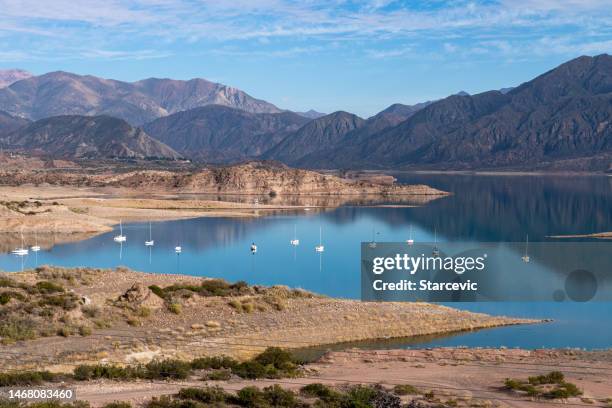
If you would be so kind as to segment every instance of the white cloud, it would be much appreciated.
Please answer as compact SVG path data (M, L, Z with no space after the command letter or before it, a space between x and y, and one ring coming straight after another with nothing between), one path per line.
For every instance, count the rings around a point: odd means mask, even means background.
M282 51L260 50L275 39L297 42L308 40L318 41L319 51L334 44L349 47L357 40L369 44L361 49L371 58L388 58L404 56L414 52L418 44L438 41L439 52L451 53L477 51L514 55L518 52L546 52L538 42L547 37L560 43L551 47L550 52L569 53L572 45L558 39L569 30L584 42L581 49L586 53L609 51L609 40L591 37L611 34L612 11L608 0L498 0L494 3L462 0L445 2L428 0L424 3L434 6L418 8L416 3L400 8L393 0L374 0L363 2L312 0L236 0L231 2L215 0L55 0L51 1L27 0L0 0L0 36L30 37L36 39L32 53L44 53L46 49L72 52L92 58L154 58L158 55L168 55L167 50L180 43L218 43L213 47L222 51L277 56L306 53L310 47L297 44ZM239 50L228 50L218 45L246 41ZM407 41L415 45L409 48L396 45ZM146 50L134 52L126 51L139 46ZM249 41L257 41L260 47L253 48Z

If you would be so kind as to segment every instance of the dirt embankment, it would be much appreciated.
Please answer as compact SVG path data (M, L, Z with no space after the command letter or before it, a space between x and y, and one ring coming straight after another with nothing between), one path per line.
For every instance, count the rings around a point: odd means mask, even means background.
M282 287L250 287L243 285L232 286L225 283L186 276L151 274L130 271L126 269L108 270L43 267L34 271L0 275L7 287L0 287L0 292L18 292L3 306L11 331L5 331L0 352L9 356L3 361L6 367L46 367L69 371L80 362L132 362L164 357L190 359L196 356L226 354L241 358L257 354L269 346L296 348L341 342L438 334L506 325L532 323L533 320L489 316L425 303L374 303L328 298ZM50 282L64 289L58 289L41 282ZM161 289L149 289L155 284Z

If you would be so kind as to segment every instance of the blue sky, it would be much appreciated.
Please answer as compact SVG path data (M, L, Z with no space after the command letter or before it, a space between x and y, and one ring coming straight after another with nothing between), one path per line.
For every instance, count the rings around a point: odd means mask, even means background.
M612 53L612 8L609 0L536 0L424 1L262 0L213 1L209 0L0 0L0 69L18 67L37 74L60 70L130 81L150 77L168 77L182 79L201 77L234 86L284 108L296 110L314 109L325 112L345 110L367 117L395 102L412 103L439 98L463 90L472 93L519 84L575 56Z

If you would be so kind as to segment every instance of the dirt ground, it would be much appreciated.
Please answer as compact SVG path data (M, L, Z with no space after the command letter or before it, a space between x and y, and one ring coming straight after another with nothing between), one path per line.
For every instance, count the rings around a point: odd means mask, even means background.
M612 372L612 352L587 352L566 350L468 349L443 348L424 350L389 350L369 351L352 349L341 352L331 352L315 363L306 366L312 372L301 378L277 380L233 380L221 382L207 382L202 381L121 383L106 381L77 384L77 398L89 401L96 407L112 401L130 401L136 404L142 403L154 396L176 393L180 389L188 386L221 385L226 391L235 391L249 385L263 387L276 383L286 388L296 390L304 385L312 383L322 383L330 385L355 384L381 384L388 388L401 384L408 384L415 387L422 393L433 392L434 398L443 403L451 399L460 407L517 407L575 406L608 407L612 391L610 376ZM564 373L567 381L574 383L585 393L580 397L553 401L535 400L516 392L503 389L505 378L525 379L529 376L545 374L556 369ZM402 398L406 402L416 397L407 396Z

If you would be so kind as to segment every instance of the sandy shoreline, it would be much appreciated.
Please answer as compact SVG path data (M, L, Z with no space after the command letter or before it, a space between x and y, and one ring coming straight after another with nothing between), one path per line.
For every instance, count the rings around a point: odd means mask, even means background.
M489 316L425 303L373 303L308 295L301 291L294 292L282 287L236 296L222 296L204 297L197 295L177 298L171 301L181 305L181 313L171 313L168 303L151 293L148 286L199 285L203 279L190 276L154 274L135 272L123 268L118 270L70 269L43 267L38 272L4 273L0 276L31 284L44 279L61 284L71 292L86 299L99 310L99 315L92 319L75 310L69 312L71 324L76 327L93 326L103 317L108 324L104 327L94 327L91 335L54 336L0 345L0 351L9 352L15 357L6 359L5 366L20 367L43 364L56 370L71 370L65 362L117 361L132 362L164 357L172 357L189 359L199 355L226 354L241 358L251 356L270 346L289 348L301 348L335 343L387 338L397 338L471 330L507 325L536 323L536 320ZM135 284L145 289L137 302L117 306L115 300ZM144 306L150 311L145 318L136 313ZM49 325L64 312L60 312L52 320L40 320Z
M79 235L85 238L111 231L121 220L125 222L163 221L203 217L257 217L282 212L322 211L344 205L375 205L382 196L357 194L335 195L290 195L266 198L260 202L257 195L226 197L203 196L162 190L148 193L136 189L118 188L24 185L16 187L0 186L0 232L18 234L5 238L5 246L20 242L20 231L27 235L37 234L40 246L48 247L55 243L76 241ZM406 206L423 205L442 196L428 195L386 197L385 202L396 202Z

